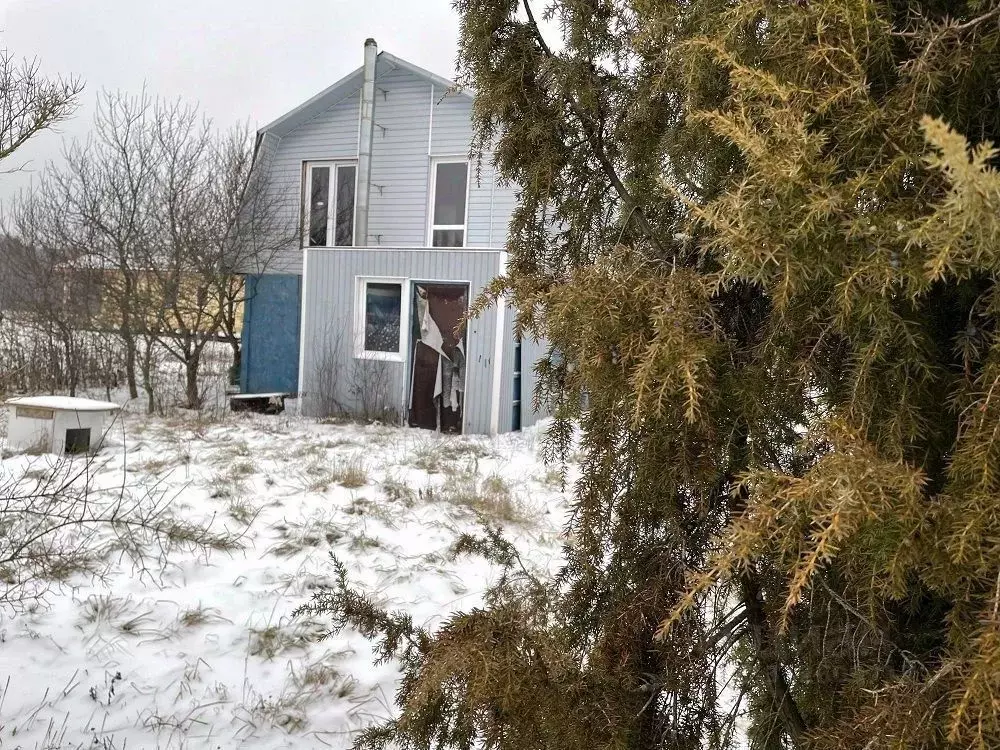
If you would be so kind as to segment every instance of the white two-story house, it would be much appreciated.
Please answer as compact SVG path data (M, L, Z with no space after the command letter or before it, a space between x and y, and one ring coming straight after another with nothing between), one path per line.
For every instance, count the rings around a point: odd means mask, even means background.
M470 302L505 268L507 228L515 201L515 187L499 182L487 155L480 164L470 160L473 92L382 51L369 39L365 44L363 66L258 132L257 163L287 218L299 227L298 238L269 262L265 272L248 276L243 333L241 388L244 393L281 392L297 394L301 413L315 417L341 413L399 419L400 423L442 431L494 434L530 425L539 417L532 408L534 364L544 351L539 343L514 339L512 310L501 304L460 326Z

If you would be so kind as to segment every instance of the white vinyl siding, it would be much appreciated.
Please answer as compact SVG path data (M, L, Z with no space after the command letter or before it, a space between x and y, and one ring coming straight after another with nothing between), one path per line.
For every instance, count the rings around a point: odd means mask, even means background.
M414 282L468 283L470 299L474 299L500 271L499 251L460 249L451 250L400 248L308 248L308 271L304 284L307 310L302 335L308 345L304 347L300 384L303 414L310 416L323 416L320 390L331 367L339 366L343 376L339 381L336 401L349 410L357 408L349 383L349 375L357 365L366 366L368 357L357 357L358 310L362 298L359 289L362 281L385 283L404 281L405 295L410 295ZM489 433L492 396L494 346L498 309L491 307L467 322L465 433ZM405 358L383 359L379 367L384 367L390 406L404 414L408 396L409 372ZM410 320L402 323L404 351L408 351L411 341ZM409 315L412 299L405 296L403 302L404 317ZM340 338L354 331L354 340Z
M380 64L376 78L373 145L370 185L368 237L354 237L354 246L383 247L429 247L429 241L432 162L438 158L467 159L472 142L471 99L404 69L387 69ZM269 187L280 195L281 210L293 228L302 230L305 165L311 162L337 162L357 160L358 151L361 75L356 90L281 138L266 133L261 144L261 159L269 168ZM505 247L508 227L516 190L496 184L490 155L485 155L481 164L470 160L464 244L468 248ZM268 273L301 273L303 237L300 232L267 268Z
M277 192L280 198L281 224L301 229L304 164L309 162L351 160L357 159L358 127L360 112L360 79L358 90L290 133L279 139L273 148L269 178L269 188ZM299 235L266 271L270 273L302 273L302 239Z

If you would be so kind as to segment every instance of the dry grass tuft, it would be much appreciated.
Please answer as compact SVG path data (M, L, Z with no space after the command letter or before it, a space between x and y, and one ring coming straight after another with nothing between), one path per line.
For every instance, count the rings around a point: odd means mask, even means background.
M335 524L331 514L317 514L297 522L284 521L271 528L279 534L280 541L268 548L267 553L280 557L289 557L304 551L309 548L316 548L323 544L333 545L343 537L345 533Z
M129 597L119 597L112 595L91 594L82 604L80 615L82 622L100 628L110 628L127 635L137 636L157 632L154 627L156 619L152 608L139 606Z
M304 620L295 622L290 625L273 625L258 629L250 629L248 650L251 656L255 656L270 660L290 650L304 650L324 633L323 625L315 621Z
M247 477L253 475L257 470L253 461L248 458L244 458L236 461L231 464L228 469L228 474L233 477Z
M351 675L342 673L332 662L332 658L328 655L318 660L306 665L304 669L297 671L291 666L290 683L299 691L319 692L337 698L347 698L356 691L357 682Z
M388 476L381 482L381 488L390 501L402 503L407 507L411 507L416 499L417 494L411 486L403 480L395 476Z
M453 469L448 472L442 485L429 487L421 494L426 501L433 502L442 501L471 511L490 520L521 524L529 524L537 520L538 514L536 510L515 495L509 483L501 476L495 473L483 478L479 477L477 463L473 462L458 470Z
M368 475L366 466L360 457L334 459L330 461L321 459L312 462L305 468L305 479L303 487L306 491L320 493L326 492L332 484L338 484L346 488L354 489L364 486L368 483Z
M378 549L383 547L383 543L378 539L370 536L363 532L351 537L350 548L353 552L358 553L373 549Z
M368 474L364 463L358 456L341 462L337 466L338 483L347 488L358 488L368 484Z
M187 628L193 628L209 624L224 623L230 623L231 621L223 617L218 609L213 607L206 608L199 604L197 607L192 608L182 611L178 617L178 624Z
M407 464L431 474L446 472L455 462L465 462L494 456L492 449L482 441L473 438L452 436L439 436L427 440L421 441L407 461Z
M256 518L261 508L242 496L231 499L227 507L227 511L228 515L238 522L246 526L250 526Z
M353 499L350 505L346 507L344 511L347 514L367 518L373 518L377 519L390 527L395 527L399 512L398 508L392 507L390 503L373 501L365 497L358 497Z
M163 457L150 459L142 463L138 466L138 470L154 476L158 476L175 467L179 463L174 457Z

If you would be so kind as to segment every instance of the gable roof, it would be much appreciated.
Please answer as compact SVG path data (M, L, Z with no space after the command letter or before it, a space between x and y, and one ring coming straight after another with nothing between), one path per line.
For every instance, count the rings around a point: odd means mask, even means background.
M258 137L270 132L280 138L360 89L362 85L363 67L360 67L290 111L259 129ZM445 89L453 89L457 94L471 98L476 94L472 89L460 89L454 82L440 76L386 52L380 52L377 57L376 66L376 79L398 69L406 71Z

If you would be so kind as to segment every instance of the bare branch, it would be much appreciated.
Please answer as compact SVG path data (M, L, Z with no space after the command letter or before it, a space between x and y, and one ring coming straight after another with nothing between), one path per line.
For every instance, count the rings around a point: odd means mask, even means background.
M83 82L78 77L48 79L39 74L39 61L25 59L18 62L10 51L3 49L0 53L0 161L6 159L32 137L43 130L50 129L74 115L79 103L79 96L83 89Z

